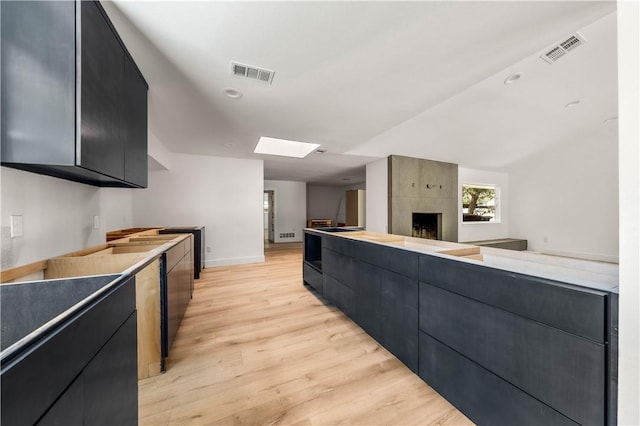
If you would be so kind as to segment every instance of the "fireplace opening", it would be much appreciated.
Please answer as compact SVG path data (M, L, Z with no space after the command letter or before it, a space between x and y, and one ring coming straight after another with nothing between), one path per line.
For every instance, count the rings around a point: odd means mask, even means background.
M442 240L442 213L412 213L412 237L438 240Z

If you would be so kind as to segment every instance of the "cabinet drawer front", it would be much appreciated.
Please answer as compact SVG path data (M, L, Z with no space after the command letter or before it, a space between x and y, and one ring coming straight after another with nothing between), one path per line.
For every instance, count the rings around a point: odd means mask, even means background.
M581 424L603 424L605 420L605 350L604 345L590 341L435 287L420 283L420 329L461 354L555 409Z
M329 235L322 236L322 246L329 249L347 256L354 257L356 248L356 242L352 240L346 239L342 237L338 237Z
M380 273L381 289L380 301L381 305L381 343L412 370L417 373L418 369L418 282L398 274L384 270Z
M314 268L305 263L303 265L303 278L306 283L316 290L319 294L323 295L323 278L322 273L319 272Z
M357 261L357 287L355 293L355 297L356 301L354 321L370 335L376 339L380 337L381 304L380 297L380 277L382 270L374 266L367 263Z
M2 366L2 378L1 395L2 401L1 424L33 424L53 403L107 341L135 310L135 280L131 277L85 310L67 321L42 341L28 350L24 357Z
M524 426L555 425L578 426L576 423L504 380L473 362L424 333L420 331L419 353L420 377L428 384L477 424L496 425L520 425Z
M418 254L391 247L365 242L360 245L357 252L357 258L365 262L375 265L379 267L405 276L417 280L418 276Z
M328 275L324 274L323 277L323 296L337 307L344 313L352 319L354 316L354 291Z
M477 265L466 264L462 262L425 255L420 255L420 281L427 283L499 308L601 343L605 343L605 313L606 293L525 275L508 272Z
M343 284L352 289L355 289L357 280L356 273L356 262L355 258L347 256L329 249L323 248L322 255L322 270L325 275L329 275Z
M176 265L184 256L185 252L184 251L184 246L182 241L167 251L166 255L167 267L167 271L171 271Z

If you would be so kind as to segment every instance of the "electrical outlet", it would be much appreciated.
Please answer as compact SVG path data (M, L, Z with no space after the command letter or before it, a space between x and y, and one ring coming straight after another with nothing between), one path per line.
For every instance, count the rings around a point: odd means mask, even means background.
M11 238L15 238L24 236L23 235L23 219L22 215L11 215L10 218L10 234Z
M207 253L211 253L212 251L212 247L210 246L206 246L206 249Z

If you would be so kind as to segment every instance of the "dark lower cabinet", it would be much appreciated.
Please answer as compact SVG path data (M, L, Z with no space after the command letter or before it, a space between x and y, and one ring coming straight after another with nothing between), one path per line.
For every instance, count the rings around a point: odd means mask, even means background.
M77 307L74 313L43 331L39 337L4 358L0 367L2 384L1 389L2 406L0 423L4 425L31 425L39 423L45 425L137 425L138 388L137 383L137 330L135 306L135 276L121 279L97 298L84 306Z
M38 426L53 426L80 425L84 425L84 379L82 375L75 379L67 389L49 409L38 422Z
M528 394L582 424L605 424L605 349L604 345L547 326L421 282L420 289L420 329L452 349L521 389Z
M328 275L324 273L323 278L323 295L325 299L336 306L349 317L353 319L355 312L355 297L354 290Z
M303 281L313 288L321 295L323 294L323 277L322 272L315 267L304 261L303 266Z
M137 373L136 342L136 316L134 312L130 317L89 363L79 375L37 423L39 426L68 425L108 426L115 425L136 425L138 420Z
M357 285L355 291L355 299L357 302L355 306L354 320L360 327L377 340L379 340L381 335L381 274L383 270L377 267L364 262L357 261Z
M380 322L381 326L380 343L414 372L418 373L418 282L407 277L390 271L382 270L380 274Z
M138 420L137 378L136 314L135 312L86 367L81 376L85 383L83 400L85 425L136 425Z
M578 424L529 395L513 385L470 360L423 332L419 333L419 374L421 378L474 422L480 425L529 425L533 426L572 425Z
M161 299L162 322L161 326L162 334L162 356L163 362L168 355L191 298L191 292L193 285L193 261L192 257L193 249L193 236L189 237L168 250L164 255L164 267L167 271L163 275L166 282L164 284L166 287L165 297Z

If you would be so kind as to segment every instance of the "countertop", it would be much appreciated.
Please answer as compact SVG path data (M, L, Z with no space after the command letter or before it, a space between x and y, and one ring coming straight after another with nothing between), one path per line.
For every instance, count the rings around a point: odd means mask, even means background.
M417 238L391 234L376 233L367 231L343 229L339 232L330 232L315 228L305 228L305 232L327 235L382 245L483 266L577 285L597 290L618 293L618 279L619 269L618 264L547 255L528 251L517 251L435 240Z

